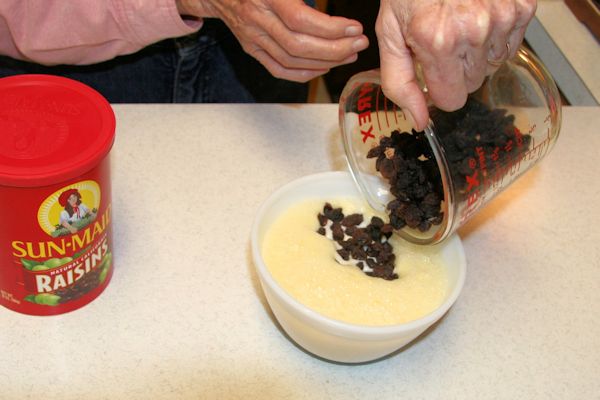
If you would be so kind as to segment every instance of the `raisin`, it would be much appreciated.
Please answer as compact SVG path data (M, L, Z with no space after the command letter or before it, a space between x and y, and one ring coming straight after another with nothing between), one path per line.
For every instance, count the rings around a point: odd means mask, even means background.
M319 225L322 227L326 225L328 220L328 218L324 215L320 213L319 212L318 217Z
M369 150L367 154L367 158L375 158L379 156L379 155L383 153L382 147L380 146L376 146Z
M344 238L344 233L341 224L334 222L331 227L332 231L333 239L337 241L345 239Z
M347 261L350 259L350 255L349 251L348 251L344 249L338 249L337 252L343 260Z
M389 179L387 180L393 179L396 174L396 169L395 169L393 160L386 158L384 158L381 162L379 167L379 171L384 178Z
M359 225L363 222L363 215L361 214L352 214L343 218L341 224L346 227L349 227Z

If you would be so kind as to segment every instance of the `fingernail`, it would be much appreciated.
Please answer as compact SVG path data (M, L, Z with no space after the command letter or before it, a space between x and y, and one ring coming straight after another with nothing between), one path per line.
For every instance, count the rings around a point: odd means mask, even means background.
M361 38L353 42L353 44L352 47L354 51L360 51L365 49L368 45L368 40L365 38Z
M361 34L362 33L362 29L360 26L352 25L354 26L347 27L345 31L346 36L356 36Z

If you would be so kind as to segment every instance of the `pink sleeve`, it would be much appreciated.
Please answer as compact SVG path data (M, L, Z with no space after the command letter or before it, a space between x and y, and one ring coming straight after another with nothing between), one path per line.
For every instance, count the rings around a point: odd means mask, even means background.
M150 44L166 38L181 36L192 33L200 29L202 22L183 20L178 13L174 0L101 0L97 1L75 0L0 0L0 54L23 60L49 65L62 64L90 64L111 59L118 55L133 53Z

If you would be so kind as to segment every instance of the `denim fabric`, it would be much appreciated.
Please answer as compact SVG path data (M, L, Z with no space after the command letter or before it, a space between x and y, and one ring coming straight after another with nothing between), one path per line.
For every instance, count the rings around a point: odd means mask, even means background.
M112 103L245 103L250 102L273 103L305 102L308 94L308 85L273 78L268 71L253 58L245 53L235 37L220 20L207 19L199 33L180 38L165 40L149 46L134 54L120 57L102 63L86 66L58 66L48 67L0 56L0 77L28 73L39 73L65 76L82 82L96 89Z

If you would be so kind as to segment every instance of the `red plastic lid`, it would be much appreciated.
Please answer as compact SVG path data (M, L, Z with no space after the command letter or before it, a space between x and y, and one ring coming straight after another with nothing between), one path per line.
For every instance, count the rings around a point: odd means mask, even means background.
M113 110L105 98L93 89L79 82L62 77L46 75L20 75L0 79L0 185L23 187L31 187L49 185L72 179L94 168L109 152L114 141L115 121Z

